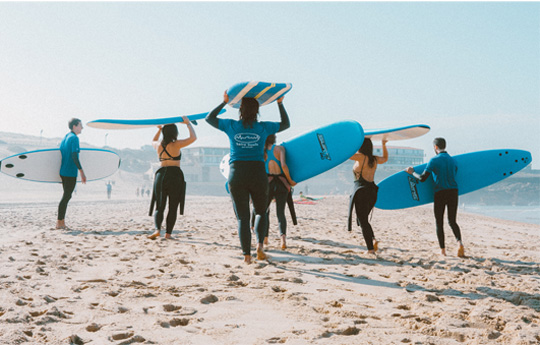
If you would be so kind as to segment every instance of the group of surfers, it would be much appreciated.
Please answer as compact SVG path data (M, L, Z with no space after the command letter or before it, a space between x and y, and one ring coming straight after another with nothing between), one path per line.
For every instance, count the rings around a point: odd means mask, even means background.
M230 144L230 169L228 185L238 225L238 231L244 262L248 264L252 263L251 246L251 229L252 225L257 238L256 254L257 260L265 260L267 256L264 249L268 241L268 212L271 201L275 199L282 249L287 249L286 238L287 222L285 216L285 208L290 190L297 183L291 179L285 156L285 147L276 144L276 133L289 129L290 120L283 104L284 96L277 100L280 116L280 122L259 121L259 102L253 98L243 98L239 110L239 120L218 118L219 112L230 102L226 91L221 103L207 115L206 120L210 125L227 134ZM197 137L190 121L184 116L182 124L187 126L190 135L184 139L178 139L178 127L174 124L159 126L152 142L161 164L155 175L150 213L154 218L155 231L147 238L155 239L161 236L162 226L165 219L165 238L170 239L177 219L178 207L183 215L186 183L180 166L181 150L196 141ZM438 240L442 255L446 255L443 226L445 209L448 210L448 220L459 246L457 255L462 258L465 254L459 226L456 221L458 201L458 186L455 178L457 171L456 161L446 152L446 141L442 138L435 138L432 144L437 155L430 160L422 174L417 174L411 166L405 170L423 182L432 174L435 183L434 210ZM351 196L349 210L349 230L351 230L351 217L354 208L369 254L375 254L379 246L368 217L376 202L378 188L374 182L375 173L379 164L384 164L388 159L387 140L382 140L383 156L373 156L373 143L367 137L358 151L350 159L355 161L353 168L354 178L354 191ZM64 192L58 207L57 229L66 229L65 220L66 208L76 184L78 173L83 184L87 180L78 157L80 149L78 136L83 128L81 120L74 118L68 124L70 130L61 143L62 162L60 172ZM253 224L251 220L250 200L253 207ZM166 218L164 214L167 203L169 208Z

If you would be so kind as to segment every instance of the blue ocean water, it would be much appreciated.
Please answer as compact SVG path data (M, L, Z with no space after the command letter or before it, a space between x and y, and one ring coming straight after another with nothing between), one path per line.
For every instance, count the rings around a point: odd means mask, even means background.
M478 214L500 219L516 221L532 224L540 225L540 206L490 206L470 205L460 206L460 211Z

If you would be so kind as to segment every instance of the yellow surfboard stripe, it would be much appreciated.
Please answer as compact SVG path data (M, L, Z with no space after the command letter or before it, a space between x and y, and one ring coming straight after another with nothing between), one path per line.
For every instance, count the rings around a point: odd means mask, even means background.
M256 99L257 99L265 93L270 89L274 87L275 87L275 85L277 84L273 83L271 85L262 90L259 94L254 97Z

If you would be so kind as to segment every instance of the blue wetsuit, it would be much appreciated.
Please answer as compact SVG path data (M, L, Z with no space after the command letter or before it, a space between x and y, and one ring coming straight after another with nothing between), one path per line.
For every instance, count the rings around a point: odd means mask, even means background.
M445 249L444 226L444 216L445 208L448 208L448 218L449 224L457 241L461 241L461 234L459 226L456 221L458 204L458 185L456 181L456 176L458 169L456 161L445 151L441 151L429 161L424 171L421 175L414 173L413 175L423 182L432 174L435 183L434 206L434 213L436 221L436 227L439 244L441 249Z
M63 191L63 195L58 207L58 220L64 220L68 203L71 198L76 185L76 181L78 174L78 170L82 168L78 157L79 151L80 153L79 139L74 132L69 132L62 141L60 145L60 151L62 156L61 167L59 173L62 181Z
M289 119L283 104L278 103L281 118L281 122L261 122L255 121L250 128L245 128L242 121L227 119L218 119L217 116L226 103L222 103L206 116L206 121L211 125L227 134L230 142L230 170L228 183L234 209L238 222L238 229L243 255L250 255L251 248L250 214L249 201L251 196L256 215L255 228L259 244L263 244L266 225L266 211L268 203L268 182L264 162L264 146L267 136L286 129L290 126Z

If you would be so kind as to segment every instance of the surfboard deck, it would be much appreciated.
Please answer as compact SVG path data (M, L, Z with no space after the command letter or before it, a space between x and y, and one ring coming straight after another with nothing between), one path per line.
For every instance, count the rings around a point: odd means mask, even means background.
M278 145L284 146L286 151L286 161L292 180L298 183L320 174L337 166L349 159L360 147L364 139L364 133L361 125L355 121L342 121L315 129L284 142ZM220 163L220 172L226 178L228 178L229 172L229 163L230 155L226 154L222 159Z
M229 105L234 108L239 108L243 97L258 99L260 106L267 105L275 101L290 91L293 85L289 83L273 83L257 81L250 81L236 84L231 87L227 90L227 94L229 97Z
M298 183L325 172L335 167L348 160L362 145L364 138L364 132L362 127L357 121L340 121L308 132L300 135L281 144L286 149L286 160L292 180Z
M428 125L422 124L418 124L416 125L412 125L400 127L381 129L365 129L365 137L369 138L373 141L389 140L390 141L403 140L415 138L424 135L429 132L430 128Z
M16 178L38 182L61 183L61 179L59 174L61 163L61 151L57 148L25 152L7 157L0 161L0 172ZM78 156L88 181L92 181L105 178L115 173L118 169L120 165L120 157L115 153L108 150L98 149L82 148ZM81 181L80 174L76 180Z
M475 152L453 156L457 163L458 169L456 180L458 185L459 195L465 194L488 186L511 176L525 167L532 162L532 157L530 152L522 150L501 149ZM434 183L432 175L426 181L421 182L403 170L379 182L378 198L375 206L381 209L399 209L413 207L433 202L434 196ZM421 175L428 163L414 167L415 171Z
M91 121L87 123L87 126L94 128L103 129L136 129L141 128L154 127L160 125L164 125L176 123L183 123L182 116L176 116L174 117L159 118L149 119L100 119ZM196 125L196 121L205 118L209 113L201 113L199 114L187 115L187 118ZM219 114L223 113L227 110L223 109Z

